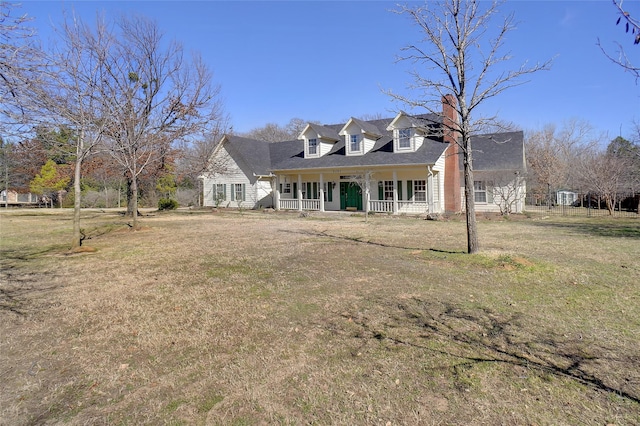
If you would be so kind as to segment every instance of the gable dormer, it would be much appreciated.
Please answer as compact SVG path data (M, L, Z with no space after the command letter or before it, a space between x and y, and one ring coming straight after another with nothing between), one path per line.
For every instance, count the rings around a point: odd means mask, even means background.
M408 152L414 152L422 146L425 138L429 136L430 132L428 120L411 116L401 111L392 121L389 125L386 130L393 132L393 148L395 153Z
M328 153L333 148L334 144L340 140L340 137L336 131L328 127L312 123L308 123L299 136L298 139L304 141L304 158L318 158Z
M382 137L380 130L373 124L353 118L352 117L340 131L339 135L345 137L345 151L347 156L363 155L371 150L375 144L376 140Z

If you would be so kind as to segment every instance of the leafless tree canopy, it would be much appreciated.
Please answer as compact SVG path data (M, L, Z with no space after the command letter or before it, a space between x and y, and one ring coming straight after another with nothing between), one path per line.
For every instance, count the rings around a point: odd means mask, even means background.
M559 127L551 123L540 130L529 132L526 136L526 155L529 170L528 181L529 191L540 199L544 199L550 196L550 193L562 189L578 189L579 185L576 170L580 155L586 150L596 149L604 141L604 136L596 133L590 123L580 120L575 119L564 122Z
M27 111L24 105L28 98L25 89L26 82L37 80L43 61L35 37L35 31L27 25L30 19L25 15L20 15L17 6L8 2L0 1L0 126L3 136L20 134L24 130L24 125L27 121Z
M137 178L153 161L161 161L172 143L180 142L191 142L200 136L217 132L215 128L224 117L219 97L219 86L213 84L211 72L198 54L186 59L182 45L174 41L166 41L155 23L142 17L122 17L117 21L113 35L115 41L106 58L100 91L104 102L105 138L110 153L125 171L130 187L131 200L129 207L136 227L137 208ZM98 22L98 27L107 28L106 22Z
M423 36L421 43L406 45L399 60L411 62L416 68L410 73L414 81L409 86L411 96L388 92L393 98L413 108L422 109L435 114L442 115L441 103L444 96L452 95L456 101L455 108L459 117L459 124L443 120L444 131L452 131L459 135L458 142L463 158L464 170L468 247L470 254L478 251L478 244L475 214L473 167L471 136L480 129L497 123L495 117L480 117L476 112L479 105L508 89L526 82L525 77L538 71L549 69L550 61L529 66L525 63L518 68L510 69L507 64L511 58L511 54L503 52L506 35L514 28L514 18L511 14L499 21L499 7L502 1L482 2L475 0L444 0L426 2L421 6L400 6L396 13L408 15L413 23L420 29Z
M266 126L254 128L242 136L254 139L270 142L279 142L297 139L300 134L304 129L308 122L300 118L296 117L290 120L286 125L282 126L276 123L267 123Z

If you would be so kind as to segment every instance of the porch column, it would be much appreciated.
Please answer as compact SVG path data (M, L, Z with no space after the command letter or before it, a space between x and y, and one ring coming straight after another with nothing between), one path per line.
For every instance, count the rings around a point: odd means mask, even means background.
M280 176L276 175L275 179L274 198L274 209L277 211L281 210L280 209Z
M398 194L397 190L398 186L397 177L397 173L394 169L393 174L393 214L398 214Z
M298 186L297 191L298 207L298 211L302 211L302 178L301 174L298 174Z
M319 207L321 212L325 212L324 199L324 184L323 173L320 173L319 182Z
M434 213L434 204L433 202L434 198L433 185L434 181L433 176L433 171L431 166L427 166L428 175L427 178L427 197L428 209L429 213Z

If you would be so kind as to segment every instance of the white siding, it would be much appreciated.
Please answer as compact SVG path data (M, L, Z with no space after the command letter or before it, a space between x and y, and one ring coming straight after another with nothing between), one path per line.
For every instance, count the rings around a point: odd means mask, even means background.
M220 207L241 208L272 207L271 186L271 180L256 180L252 175L251 179L245 175L224 147L215 152L211 164L224 164L224 173L214 172L204 176L203 181L203 206L214 207L216 203L215 197L217 184L224 185L225 190L224 199L220 201ZM244 201L237 200L235 196L231 194L234 185L240 185L244 183Z
M372 150L374 146L376 141L368 138L363 138L363 141L362 141L364 148L364 152L366 153Z
M334 144L323 140L319 140L319 144L318 142L320 156L324 156L325 155L333 148Z

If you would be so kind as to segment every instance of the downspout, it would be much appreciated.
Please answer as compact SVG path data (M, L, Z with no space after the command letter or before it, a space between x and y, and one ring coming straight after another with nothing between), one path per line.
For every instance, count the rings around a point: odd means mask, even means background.
M433 198L434 193L433 190L433 177L434 175L433 170L431 165L427 165L428 174L427 187L427 191L428 213L431 213L430 214L434 213Z

